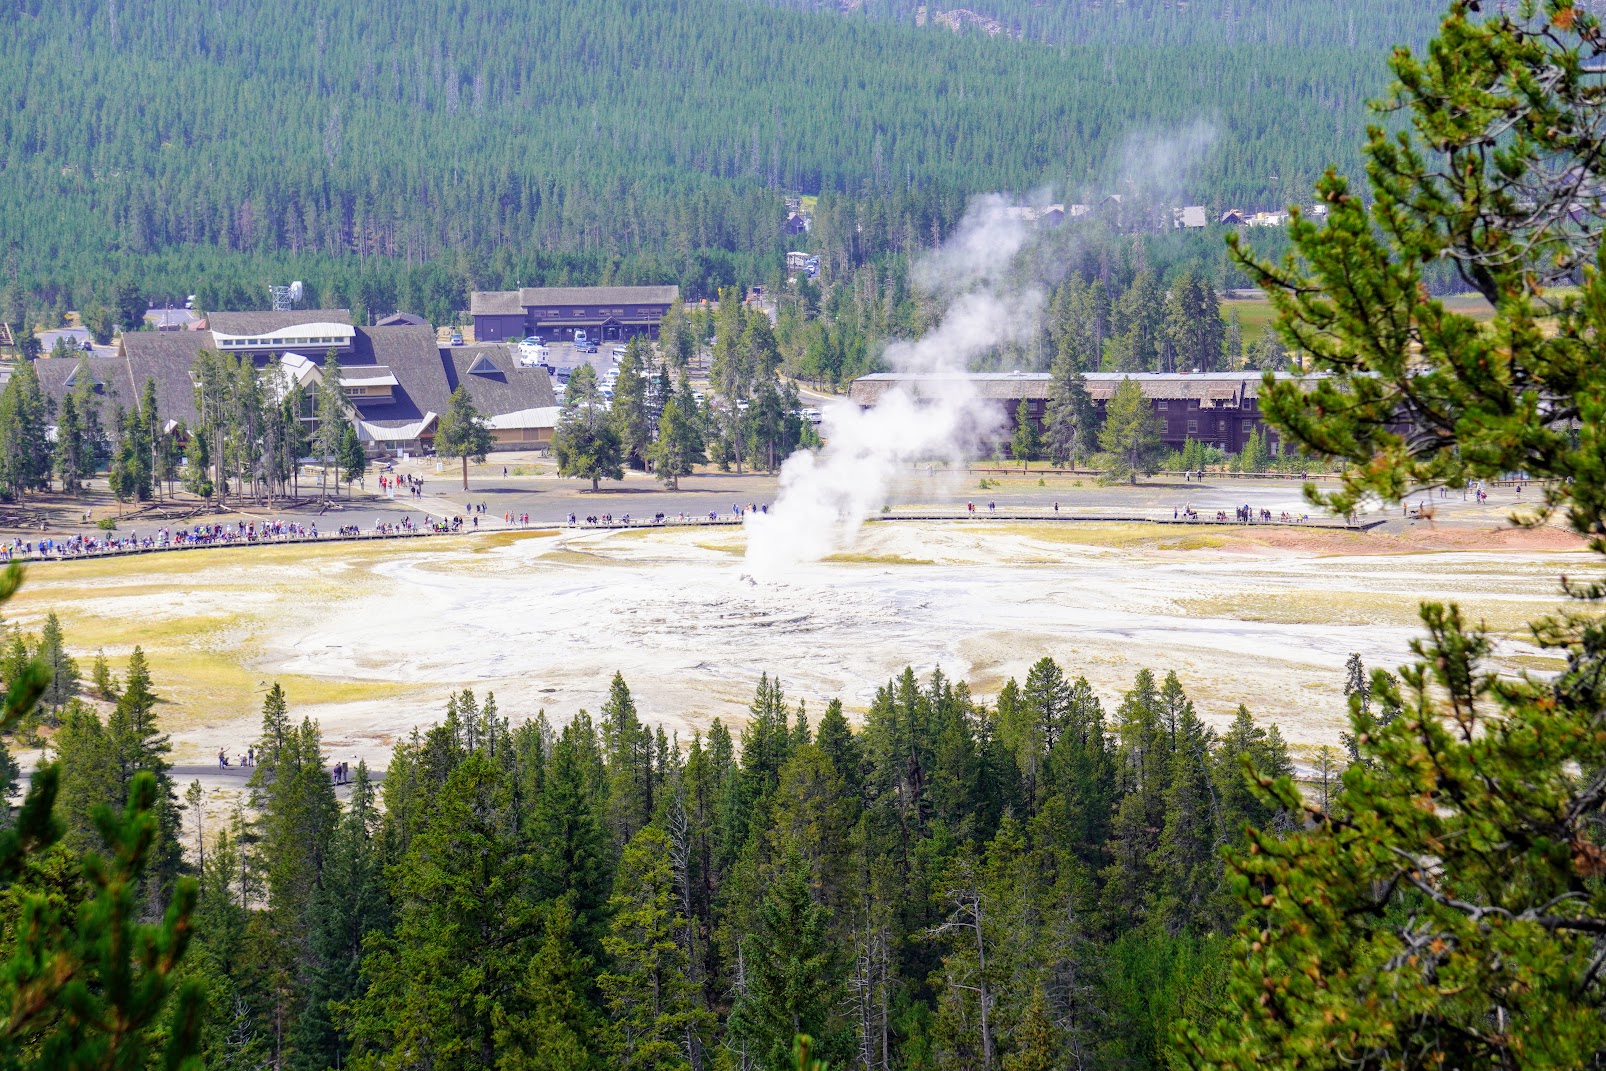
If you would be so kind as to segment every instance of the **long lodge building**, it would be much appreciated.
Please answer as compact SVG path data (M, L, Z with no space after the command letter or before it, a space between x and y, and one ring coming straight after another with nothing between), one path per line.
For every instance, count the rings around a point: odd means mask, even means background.
M1102 422L1106 405L1123 379L1136 381L1163 426L1162 439L1169 446L1180 450L1189 438L1231 453L1239 452L1254 432L1260 432L1273 456L1281 452L1280 434L1263 420L1258 398L1262 372L1249 371L1201 373L1084 373L1087 389ZM934 391L941 382L963 377L982 398L994 402L1002 409L1006 427L1012 435L1021 401L1026 401L1032 421L1041 429L1052 384L1049 373L984 372L976 373L877 373L855 379L850 388L850 398L862 408L872 407L889 391L900 388L910 391L918 400L923 390Z

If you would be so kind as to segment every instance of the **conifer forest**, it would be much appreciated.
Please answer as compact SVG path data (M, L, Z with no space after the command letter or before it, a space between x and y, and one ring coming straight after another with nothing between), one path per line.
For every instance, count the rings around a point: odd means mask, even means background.
M10 0L0 38L0 322L19 337L0 393L0 1071L1562 1071L1606 1066L1606 27L1603 0L994 0L989 8L943 9L913 0ZM231 793L181 775L175 736L221 714L202 706L225 673L179 682L152 656L193 626L190 651L247 644L231 630L177 623L187 601L235 599L245 583L202 590L177 561L273 564L296 599L336 619L358 580L335 580L364 553L370 565L405 537L332 512L371 464L333 349L308 395L249 355L200 352L178 371L195 385L199 424L158 413L155 382L103 408L92 360L47 400L33 325L88 321L140 331L147 298L197 292L201 310L251 311L296 277L357 324L398 308L429 317L395 353L493 378L445 336L485 287L678 282L682 299L620 349L607 386L581 361L539 459L542 494L606 514L629 500L575 496L783 491L788 456L829 470L831 434L872 456L940 410L806 420L804 405L884 365L887 340L944 336L950 309L1009 285L1032 291L1033 318L963 368L932 363L931 381L1047 380L994 445L999 467L960 471L964 494L1039 502L1030 570L1035 615L1125 570L1167 589L1165 658L1136 657L1132 629L1099 662L1039 620L995 634L971 681L934 669L899 617L970 609L961 587L998 563L828 551L792 561L861 585L794 630L771 631L798 661L825 627L894 649L873 680L822 703L800 700L793 665L708 669L698 645L777 622L778 595L761 622L724 606L772 582L699 517L654 532L569 517L565 534L480 504L458 534L404 539L473 553L554 539L553 558L501 559L517 570L644 576L672 537L723 584L675 601L642 591L617 620L703 612L715 623L677 649L737 716L694 703L649 707L654 680L630 658L672 629L629 633L616 623L586 702L554 714L485 689L456 641L450 698L409 730L392 721L385 769L335 762L315 707L318 667L375 710L399 695L331 641L294 682L247 662L249 757ZM89 534L226 512L241 538L200 548L117 543L121 559L53 560L22 508L103 483L115 512ZM1044 229L959 293L921 284L921 260L959 230L968 203L998 193L1018 214L1048 199L1106 204L1085 222ZM527 477L488 460L494 428L462 385L444 402L427 474L457 524L476 493ZM1204 373L1259 370L1234 461L1194 438L1162 460L1160 428L1211 394ZM1344 669L1250 710L1210 654ZM1025 547L1027 520L880 515L910 549L942 525ZM1345 631L1301 601L1343 567L1368 572ZM1260 233L1183 227L1172 209L1298 209ZM324 524L316 559L300 542L256 545L277 497ZM139 597L145 609L91 661L73 629L109 627L82 607ZM1501 552L1530 554L1482 614L1458 601ZM1256 613L1235 615L1187 589L1204 554ZM1215 527L1184 528L1211 484L1247 498ZM498 592L476 612L540 613L541 641L580 624ZM780 511L737 502L724 533L755 540ZM1330 698L1329 744L1295 740L1291 720ZM1394 665L1353 651L1356 635L1407 630ZM1252 330L1228 304L1251 286L1272 313ZM29 601L30 584L79 575L58 606ZM1383 555L1431 557L1432 593ZM1305 586L1278 590L1270 556L1298 563ZM638 556L619 564L581 553L616 537ZM1188 633L1227 623L1230 643L1186 648ZM1077 519L1057 499L1113 503L1110 515ZM426 514L422 478L401 487L402 506ZM317 501L302 495L309 452L321 459ZM869 584L903 585L904 602L872 603ZM787 272L786 253L820 257L819 272ZM1099 529L1073 560L1069 524ZM886 449L900 475L932 466Z
M688 297L712 297L719 286L761 282L781 271L787 194L821 197L813 246L845 271L930 247L956 223L969 196L999 190L1079 202L1152 185L1174 202L1269 210L1303 200L1328 164L1356 170L1369 101L1387 89L1387 47L1426 40L1438 16L1432 5L1367 0L1338 9L1317 0L1000 4L1001 33L930 21L911 4L867 3L847 14L726 0L639 5L620 0L575 5L405 0L379 8L364 0L251 4L194 0L14 0L0 59L0 257L13 290L0 314L20 324L23 310L108 303L117 281L135 277L150 297L202 291L204 307L262 307L268 282L305 278L324 307L417 311L443 323L472 290L541 285L678 281ZM1218 236L1201 254L1224 266Z
M556 729L542 716L511 729L491 695L454 695L439 721L399 743L380 784L360 765L342 803L325 766L318 728L275 686L264 700L249 807L209 814L197 785L186 816L150 715L156 686L138 653L120 676L101 665L79 699L75 667L47 694L39 716L60 721L59 866L97 843L96 807L125 807L140 772L155 777L157 821L140 892L158 918L184 882L194 883L193 937L180 974L203 985L211 1012L200 1038L207 1067L789 1067L799 1031L837 1068L1057 1066L1058 1052L1103 1066L1160 1067L1170 1021L1217 990L1234 913L1219 849L1242 841L1243 827L1285 828L1293 818L1247 790L1243 757L1270 776L1292 771L1281 737L1242 710L1222 737L1205 730L1176 676L1141 671L1114 711L1048 658L984 705L962 683L906 672L880 690L857 732L836 703L813 713L788 702L782 680L760 677L746 725L675 740L639 719L627 682L616 675L597 711ZM43 636L33 647L47 663L61 639Z

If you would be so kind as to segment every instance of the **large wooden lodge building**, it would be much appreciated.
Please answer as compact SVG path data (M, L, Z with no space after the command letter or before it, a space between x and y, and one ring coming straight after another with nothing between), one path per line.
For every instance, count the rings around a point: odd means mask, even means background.
M154 383L163 432L197 425L193 368L202 349L249 358L263 372L277 364L280 382L310 390L323 380L328 354L335 354L348 415L371 454L431 449L439 420L453 392L461 386L488 420L495 449L543 448L550 442L559 411L548 372L521 366L513 346L499 345L439 346L434 328L422 323L367 327L354 324L347 309L212 313L193 330L169 332L145 331L123 333L116 356L76 356L35 361L42 389L57 404L86 377L106 404L105 421L114 405L139 406L146 381Z
M512 291L473 292L469 305L477 342L517 341L535 335L548 342L573 340L576 330L584 330L593 342L623 341L641 334L656 340L662 317L679 298L678 285L556 288L523 288Z
M1278 432L1265 423L1257 400L1262 377L1260 371L1205 373L1085 373L1086 386L1102 420L1105 407L1121 382L1130 378L1139 385L1163 425L1162 439L1168 446L1180 449L1189 438L1234 454L1242 449L1252 433L1260 432L1274 455L1281 451ZM918 399L923 387L932 391L940 381L963 376L983 398L995 401L1004 411L1007 427L1013 431L1020 403L1025 399L1032 419L1041 429L1052 380L1048 373L1002 373L881 373L864 376L851 383L850 398L863 408L873 407L887 391L900 388L911 390Z

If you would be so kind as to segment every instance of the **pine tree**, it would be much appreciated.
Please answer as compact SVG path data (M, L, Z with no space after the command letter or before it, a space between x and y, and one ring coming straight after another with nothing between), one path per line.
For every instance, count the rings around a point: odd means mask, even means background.
M368 466L367 454L354 425L348 423L344 430L339 452L339 465L341 477L347 484L348 497L350 496L352 483L363 478Z
M153 691L149 670L142 648L136 645L130 657L121 692L106 725L106 741L117 788L112 805L126 808L135 779L143 772L152 776L157 791L152 808L158 837L151 851L147 873L152 907L165 900L181 866L178 804L167 758L171 751L170 738L156 729L155 708L160 699Z
M51 742L57 757L59 770L58 779L57 815L64 826L64 841L73 850L81 852L91 850L98 844L98 832L94 819L95 811L102 806L114 806L122 797L123 788L118 779L118 770L104 724L94 710L75 701L64 710L60 725Z
M563 729L553 747L552 758L541 793L536 799L531 826L532 842L538 846L536 862L538 888L543 899L566 897L574 916L574 940L587 956L600 951L608 904L611 855L602 784L595 783L590 770L602 761L589 719L583 713Z
M613 965L596 983L610 1010L615 1035L612 1066L628 1069L689 1069L702 1065L712 1016L700 1008L688 975L688 959L679 939L686 921L677 910L669 840L657 827L649 826L637 833L623 851L610 905L613 917L609 935L602 941Z
M296 982L314 971L320 959L313 943L318 933L311 911L323 878L339 817L331 778L323 764L320 733L315 722L305 718L299 727L287 729L282 743L272 752L265 776L253 793L259 809L255 860L268 894L264 933L270 948L262 957L270 983L276 1059L298 1042L316 1045L321 1026L304 1027L298 1020L309 1011L320 1025L326 1009L306 1007L307 990ZM359 890L342 887L340 895L349 895Z
M1110 862L1103 872L1102 906L1108 920L1116 928L1123 928L1149 917L1155 894L1154 855L1166 815L1164 800L1171 760L1170 740L1162 722L1162 700L1150 670L1141 670L1117 711L1116 735L1119 742L1115 759L1115 781L1120 797L1112 822L1108 852Z
M1038 986L1021 1022L1017 1027L1012 1038L1012 1049L1002 1060L1003 1071L1052 1071L1057 1066L1054 1028L1050 1015L1044 990Z
M1099 434L1100 445L1107 455L1107 478L1116 481L1124 480L1135 484L1140 475L1150 475L1158 470L1158 462L1162 447L1160 423L1138 383L1124 378L1107 404L1104 425Z
M621 848L651 819L654 807L653 744L651 732L640 723L632 696L621 674L616 673L611 684L609 697L602 710L601 731L603 748L609 774L608 806L615 842Z
M48 613L40 635L35 657L48 668L50 675L49 682L39 701L41 708L47 713L49 721L55 721L63 707L79 693L80 679L77 662L66 653L58 615L53 611Z
M63 398L58 419L54 466L64 494L75 495L81 493L86 460L82 456L83 442L83 427L78 414L76 400L70 392Z
M347 404L341 382L341 369L338 354L331 349L325 356L320 379L315 389L314 406L316 421L311 446L321 465L320 488L321 497L328 499L328 477L336 468L347 422Z
M657 437L647 453L655 474L668 490L679 490L679 478L691 474L697 464L706 462L706 446L695 399L691 395L689 382L683 378L680 390L665 403L659 419Z
M1371 703L1398 714L1386 726L1366 725L1352 696L1352 730L1360 761L1348 766L1332 809L1305 799L1287 778L1259 786L1307 821L1284 837L1263 831L1229 861L1243 914L1221 1015L1179 1031L1180 1051L1193 1067L1270 1069L1299 1066L1495 1067L1586 1066L1606 1044L1596 964L1605 919L1593 890L1603 869L1596 812L1606 741L1598 731L1605 638L1595 612L1535 621L1535 634L1567 667L1547 678L1502 675L1489 661L1493 641L1452 606L1423 605L1424 635L1397 688L1373 673ZM1416 486L1459 486L1518 470L1534 477L1552 511L1601 552L1606 483L1601 470L1601 366L1592 356L1606 321L1598 236L1573 224L1576 178L1596 173L1599 18L1568 0L1484 13L1474 4L1454 3L1426 57L1398 48L1390 61L1398 81L1393 102L1414 128L1369 131L1366 197L1332 171L1317 184L1328 222L1293 219L1288 262L1268 265L1237 251L1253 279L1272 290L1278 330L1321 374L1262 394L1269 417L1298 447L1347 462L1339 488L1315 497L1341 515L1365 499L1397 502ZM1448 261L1495 309L1485 325L1425 295L1425 266ZM1603 594L1593 583L1569 589L1592 604Z
M796 850L787 853L765 892L759 909L757 930L742 939L747 984L732 1008L727 1029L762 1071L785 1071L792 1066L793 1039L799 1034L809 1033L824 1056L838 1056L847 1046L847 1033L838 1022L841 981L829 929L829 912L814 900L809 887L808 868Z
M50 445L46 436L47 404L32 363L22 362L0 392L0 489L13 498L28 492L48 488L51 469Z
M1094 404L1087 390L1081 367L1071 353L1062 353L1053 367L1050 391L1045 410L1044 434L1049 456L1056 464L1066 465L1091 456L1097 448L1098 419Z
M1164 822L1151 863L1155 876L1157 901L1154 915L1173 935L1193 926L1208 927L1214 920L1206 917L1207 905L1219 886L1219 860L1216 852L1222 838L1208 750L1208 732L1196 717L1191 703L1184 704L1172 738L1164 801Z
M0 972L0 999L10 1011L0 1035L0 1065L29 1069L139 1067L155 1064L161 1049L166 1067L185 1067L199 1048L204 996L199 982L181 979L180 967L188 946L197 888L191 878L173 883L169 902L153 924L140 921L148 906L140 894L161 879L147 873L153 850L162 850L161 792L154 774L139 772L127 785L122 809L103 797L92 816L98 839L83 856L64 860L55 847L63 829L53 814L62 770L57 764L42 763L34 774L20 811L0 835L0 891L19 921L4 972ZM0 718L0 731L15 731L47 684L48 670L38 665L10 680ZM51 856L75 873L62 875L78 887L70 899L34 884L35 867ZM21 569L13 565L0 581L0 603L11 597L21 582ZM73 703L70 720L83 708Z
M1250 778L1292 776L1293 766L1274 725L1269 731L1255 724L1247 708L1240 703L1233 721L1216 748L1214 778L1216 795L1220 806L1224 833L1231 841L1240 839L1245 825L1263 829L1282 813L1269 799L1252 790Z
M484 753L475 751L455 768L441 791L436 811L412 842L396 883L396 924L393 937L366 945L361 973L368 988L353 1004L341 1028L353 1041L354 1056L380 1068L413 1067L422 1059L438 1066L489 1070L497 1065L497 1037L528 1012L514 995L540 945L535 909L523 894L528 860L519 849L507 777Z
M148 377L142 389L138 405L139 420L143 432L141 445L146 452L140 463L144 471L148 473L152 492L160 498L160 482L165 476L163 462L165 455L163 443L168 437L165 433L158 408L157 394L154 380Z
M616 435L619 439L625 464L634 469L643 470L647 465L655 431L648 400L649 375L647 346L642 336L636 336L629 343L619 364L610 412Z
M517 987L518 1002L529 1010L521 1017L505 1016L498 1026L496 1045L499 1053L498 1071L590 1071L604 1067L603 1055L610 1047L607 1027L588 1002L586 994L591 985L591 961L577 950L569 936L573 918L566 899L560 898L547 910L544 941Z
M566 389L562 411L553 439L552 450L558 461L560 475L591 479L593 492L598 490L601 478L623 479L622 446L617 432L610 421L598 388L594 370L583 364L572 373Z
M291 1041L294 1063L308 1067L344 1066L349 1058L349 1041L342 1037L336 1025L335 1010L360 997L363 942L369 933L384 932L390 921L378 841L379 813L365 762L359 762L355 770L350 801L333 834L306 913L308 934L305 964L305 1009L296 1022Z
M492 437L488 424L464 387L460 386L450 395L446 413L441 416L435 438L436 452L444 457L456 457L462 460L462 484L464 491L468 489L468 466L471 461L483 464L492 447Z
M1040 449L1040 433L1032 416L1028 400L1023 397L1015 414L1015 429L1011 443L1011 455L1023 464L1023 469L1027 468L1030 461L1036 459Z

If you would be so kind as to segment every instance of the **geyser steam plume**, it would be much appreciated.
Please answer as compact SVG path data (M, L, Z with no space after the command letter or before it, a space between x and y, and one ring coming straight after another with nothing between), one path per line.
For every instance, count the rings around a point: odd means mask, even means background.
M938 460L957 464L969 459L979 442L991 441L1001 430L1003 413L964 375L973 357L1029 335L1037 325L1044 297L1038 288L1011 289L1008 276L1030 234L1002 197L988 196L974 200L952 239L913 268L914 282L947 304L938 326L917 341L892 343L885 352L886 363L897 372L929 374L917 391L902 383L882 395L873 409L861 410L851 402L838 402L823 413L826 445L818 451L799 451L787 459L780 470L778 495L768 513L748 517L746 564L755 575L777 576L796 564L820 559L849 545L864 520L886 502L888 490L899 471L915 463Z

